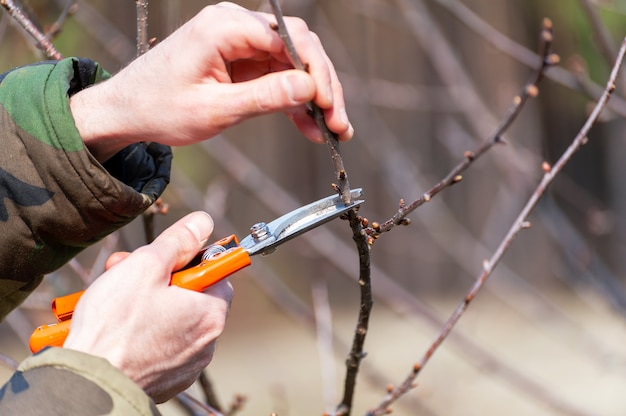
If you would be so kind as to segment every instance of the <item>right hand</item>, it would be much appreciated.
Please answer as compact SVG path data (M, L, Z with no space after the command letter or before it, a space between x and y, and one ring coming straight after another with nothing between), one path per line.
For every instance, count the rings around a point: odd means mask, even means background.
M201 293L170 285L171 274L186 265L205 244L213 229L213 220L205 213L197 212L184 217L161 234L154 242L131 253L115 253L107 263L108 270L92 284L81 298L73 314L71 331L63 347L105 358L146 391L157 403L164 402L191 385L212 359L217 337L222 333L233 292L229 282L224 279Z

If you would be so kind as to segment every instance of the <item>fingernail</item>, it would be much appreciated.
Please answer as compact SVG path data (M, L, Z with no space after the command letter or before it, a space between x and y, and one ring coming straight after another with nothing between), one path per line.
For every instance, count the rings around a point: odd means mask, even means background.
M211 217L207 213L203 212L197 212L190 215L188 221L186 221L185 225L194 235L199 243L205 244L213 230L214 225Z
M345 108L342 108L340 111L340 117L342 121L346 126L350 126L350 122Z
M354 129L348 118L345 108L344 108L340 110L340 117L343 123L347 126L348 126L348 130L341 135L341 139L344 140L349 140L353 137L354 133Z
M327 87L327 89L326 93L327 99L330 105L332 105L334 101L333 95L333 91L331 86L330 83Z
M307 101L311 99L311 86L304 74L302 75L291 74L283 77L281 81L289 99L294 103L302 103Z

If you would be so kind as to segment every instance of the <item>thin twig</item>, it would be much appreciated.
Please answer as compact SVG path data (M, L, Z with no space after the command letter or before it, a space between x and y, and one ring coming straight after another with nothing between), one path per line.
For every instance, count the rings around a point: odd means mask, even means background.
M206 404L198 400L186 392L180 392L176 397L180 402L192 412L194 416L225 416L220 412Z
M19 363L10 357L4 354L0 354L0 363L12 370L14 371L18 369Z
M541 33L542 51L542 62L529 81L520 95L515 97L500 124L486 141L474 151L467 151L464 155L464 160L451 170L445 177L432 187L419 198L408 204L401 200L399 209L393 217L381 224L373 223L371 227L366 228L365 232L373 239L377 238L383 233L389 231L397 225L406 225L411 222L405 217L410 213L425 203L429 202L432 198L443 190L461 181L463 172L469 168L471 164L497 144L505 143L502 138L505 132L512 124L521 112L522 108L529 98L535 97L538 93L538 85L544 76L546 69L559 62L559 57L551 52L551 48L553 36L552 23L549 19L544 19Z
M149 50L148 31L148 0L135 0L136 4L137 24L137 57L142 55Z
M296 208L302 204L290 195L248 158L243 155L236 147L224 138L210 140L199 145L230 177L250 191L261 204L278 215L286 210ZM584 414L575 406L560 399L542 386L533 378L526 376L516 368L498 357L473 339L457 331L447 340L471 363L479 363L480 370L488 372L514 387L529 400L542 403L556 412L572 416ZM443 326L445 319L433 308L422 301L376 265L372 263L371 272L376 278L377 289L376 296L400 317L411 317L437 330ZM315 235L306 232L300 238L308 242L312 252L323 257L341 272L336 275L354 281L358 280L350 263L341 260L350 257L352 250L349 245L327 228L318 228ZM184 199L196 210L203 206L201 200L191 204L194 199L191 194L184 194ZM289 298L277 295L284 308L289 308ZM292 316L301 316L298 310L303 308L292 307ZM388 138L393 138L393 131L382 135ZM180 181L183 175L172 175ZM267 273L260 270L259 274L264 277ZM255 267L262 267L262 262L258 262ZM380 385L386 383L378 380L375 383ZM226 226L227 231L235 228ZM343 344L338 340L334 340L339 345ZM176 186L177 191L183 187ZM216 224L224 222L216 220Z
M543 167L544 175L539 184L515 220L504 238L490 259L486 259L483 263L483 270L468 293L450 317L436 338L418 364L415 364L409 376L396 388L389 392L388 396L382 401L376 409L368 412L367 416L375 416L387 414L389 410L389 406L405 393L415 387L415 380L417 376L447 337L493 271L520 231L529 227L528 218L547 188L570 160L575 152L579 150L588 140L587 135L605 107L615 88L615 83L626 52L626 37L620 49L617 59L614 65L604 91L593 111L573 141L552 168L546 162Z
M37 43L38 48L44 51L47 56L52 59L58 60L62 59L62 54L58 51L56 49L52 43L33 23L12 0L0 0L0 5L5 8L10 15L34 38Z
M461 2L457 0L434 0L454 15L462 23L470 29L481 36L492 45L514 59L523 64L533 68L540 59L535 53L506 36L492 26ZM596 101L602 93L602 87L590 81L586 86L580 85L577 74L562 67L554 67L546 73L546 77L559 84L573 90L580 91L590 96ZM618 97L613 97L608 107L615 112L626 117L626 101Z
M345 204L349 203L351 199L350 187L347 174L345 170L339 147L338 136L327 127L324 115L323 110L312 101L308 105L312 116L322 133L323 138L329 149L334 167L336 176L338 190ZM280 4L278 0L269 0L277 21L277 26L274 28L278 33L283 42L295 68L303 71L308 72L308 65L301 60L290 37L285 23Z
M169 205L162 200L162 198L158 198L143 214L142 217L145 235L147 243L151 243L156 238L155 234L154 217L158 214L162 215L166 215L169 211Z
M223 412L222 406L220 405L211 380L205 372L201 372L198 381L203 392L205 397L205 402L210 406L220 412Z
M349 415L351 411L358 372L361 361L365 357L364 348L365 339L367 334L373 301L371 282L370 246L363 228L362 218L358 216L356 210L351 210L346 215L353 233L353 239L357 247L359 259L359 281L361 302L351 350L346 361L347 370L344 385L344 393L343 398L337 409L337 415ZM337 135L330 131L326 124L323 112L314 102L309 102L312 115L321 131L325 141L329 148L335 171L337 183L337 190L345 204L351 202L350 187L347 173L344 167L342 158L340 153ZM295 67L301 70L308 70L299 57L286 27L279 0L269 0L277 21L276 29L283 41Z
M57 36L61 31L64 24L68 17L72 15L75 11L77 7L76 0L66 0L64 5L59 16L55 22L47 28L45 32L45 36L50 40Z
M606 62L610 65L614 62L617 49L606 26L602 22L595 5L589 0L579 0L580 5L587 16L592 28L592 32L595 40Z
M329 410L333 408L337 402L336 391L336 369L333 351L333 334L332 315L329 298L329 291L328 282L325 278L312 279L311 286L311 293L313 308L315 319L316 341L322 379L322 391L324 407Z

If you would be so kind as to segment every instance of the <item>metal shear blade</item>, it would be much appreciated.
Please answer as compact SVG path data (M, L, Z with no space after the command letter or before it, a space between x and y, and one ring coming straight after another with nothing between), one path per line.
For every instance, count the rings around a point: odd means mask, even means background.
M255 224L251 229L251 234L242 239L239 246L244 248L249 255L260 254L268 254L274 251L277 246L299 235L333 219L364 202L363 200L352 200L348 205L344 204L339 195L332 195L292 211L278 218L267 224L263 223ZM362 188L351 190L352 199L362 196Z

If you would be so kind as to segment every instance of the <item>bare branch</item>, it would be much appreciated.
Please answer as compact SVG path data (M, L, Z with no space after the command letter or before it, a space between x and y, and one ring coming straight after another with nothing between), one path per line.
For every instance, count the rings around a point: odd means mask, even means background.
M457 0L434 0L439 4L445 8L459 19L464 24L469 28L481 36L495 47L519 62L530 67L534 67L540 59L535 53L506 36L490 25L465 5ZM557 83L573 90L581 91L596 100L602 93L602 87L588 80L588 85L580 85L578 75L561 67L553 67L546 73L546 77ZM614 97L609 104L609 108L622 116L626 116L626 102L618 97Z
M63 25L69 16L71 16L75 11L77 7L76 0L66 0L64 5L59 16L55 22L46 29L45 35L48 39L52 39L58 35L61 31Z
M426 365L438 348L445 340L486 281L512 243L517 234L522 230L530 227L528 217L548 187L553 181L556 176L570 160L575 152L579 150L588 140L587 136L591 128L596 122L615 89L615 82L622 64L626 50L626 37L622 45L603 94L585 123L571 144L552 167L545 162L543 166L544 176L502 241L490 259L486 259L483 263L483 270L464 299L450 317L436 338L418 364L414 365L413 369L408 377L396 388L389 392L388 397L375 409L368 413L368 416L375 416L387 414L390 405L400 397L415 386L414 382L421 369Z
M259 202L278 215L288 209L294 209L301 204L297 201L227 140L214 138L209 142L200 143L200 147L237 182L243 186L256 197ZM583 414L573 404L564 402L543 387L535 380L526 376L515 367L500 359L489 350L461 332L457 331L448 340L463 355L467 356L470 363L481 363L482 368L488 368L493 375L513 386L530 400L544 403L555 411L570 415L579 415ZM382 269L372 263L371 271L376 277L377 288L376 296L400 317L407 318L412 317L436 330L443 326L445 319L435 310L398 283ZM357 281L353 267L342 259L348 258L352 252L350 246L326 228L318 228L315 235L304 233L300 238L308 242L312 252L322 256L340 271L337 276ZM288 289L276 277L272 283L268 283L268 272L261 269L255 279L262 280L273 288L265 287L266 291L279 300L281 308L288 309L290 315L302 322L312 324L313 318L308 315L305 307L295 303L293 298L285 294ZM182 199L189 202L194 209L203 206L201 200L186 192ZM180 182L183 174L173 175L178 182L174 189L181 191ZM254 267L262 268L264 263L258 262ZM336 339L335 343L341 347L342 341ZM225 225L227 230L233 230L232 226ZM379 375L376 384L382 384ZM384 137L394 137L392 132ZM225 224L223 219L215 223Z
M149 50L148 31L148 0L135 0L136 4L137 20L137 56L140 56Z
M47 56L52 59L58 60L62 59L62 54L58 51L56 49L52 43L34 24L22 11L14 2L13 0L0 0L0 5L5 8L10 15L35 39L39 48L44 51Z
M325 142L329 148L335 171L338 190L345 204L350 202L351 198L350 187L347 175L340 152L338 139L336 134L327 127L324 115L323 110L311 100L309 107L312 116L322 133ZM272 28L276 30L283 41L295 68L303 71L308 72L308 65L301 60L290 37L285 24L280 4L278 0L270 0L273 11L277 21L277 26Z
M353 239L357 247L359 259L359 282L361 299L356 328L350 353L346 362L347 371L344 386L344 393L343 398L337 409L337 415L349 415L351 410L359 367L362 360L365 356L364 351L364 344L368 329L373 302L371 283L370 250L370 245L363 229L362 218L357 216L357 210L351 210L346 215L353 233ZM309 103L313 118L321 131L325 141L329 148L335 171L337 183L337 190L346 204L351 201L350 187L347 175L339 149L339 145L337 135L330 131L326 124L323 112L313 101ZM296 68L302 70L308 70L299 57L287 30L278 0L270 0L277 22L275 29L279 34Z
M544 19L541 37L543 58L539 67L525 86L521 94L515 97L505 116L491 136L475 151L467 151L464 155L464 160L451 170L445 177L426 192L419 198L407 205L401 200L399 209L393 217L381 224L373 223L371 227L366 228L365 232L373 238L378 238L381 234L390 230L397 225L406 225L411 222L405 217L410 213L425 203L429 202L433 197L443 190L461 181L463 172L469 168L471 164L497 144L504 143L502 138L505 132L512 124L521 112L522 108L529 98L535 97L538 93L538 85L544 76L546 69L558 62L559 57L551 52L551 46L553 37L552 24L549 19Z

